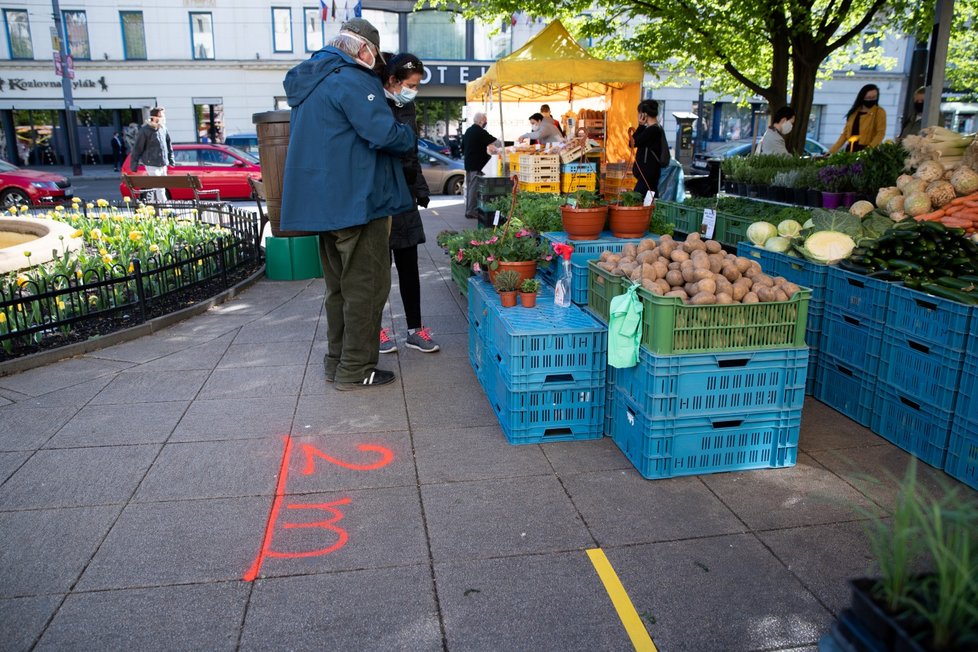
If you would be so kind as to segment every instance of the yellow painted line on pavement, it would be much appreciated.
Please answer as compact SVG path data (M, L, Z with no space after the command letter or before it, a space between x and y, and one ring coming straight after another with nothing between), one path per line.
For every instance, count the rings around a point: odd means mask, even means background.
M604 552L599 548L594 548L586 551L614 606L629 636L634 647L637 652L658 652L649 634L636 611L629 597Z

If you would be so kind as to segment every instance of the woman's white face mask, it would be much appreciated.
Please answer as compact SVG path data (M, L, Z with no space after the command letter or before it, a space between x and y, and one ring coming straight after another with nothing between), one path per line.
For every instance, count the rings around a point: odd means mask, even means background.
M783 122L780 130L782 135L787 135L791 133L793 126L793 120L789 120Z

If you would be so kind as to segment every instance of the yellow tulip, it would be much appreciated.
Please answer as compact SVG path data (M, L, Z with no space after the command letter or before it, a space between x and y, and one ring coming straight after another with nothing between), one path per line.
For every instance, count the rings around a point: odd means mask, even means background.
M57 300L57 306L59 310L63 310L66 308L66 304L61 300Z
M113 261L113 257L110 255L103 255L102 258L103 263L107 265L111 265Z
M19 274L16 278L16 282L19 287L23 287L28 283L29 279L24 274Z
M130 273L130 274L134 272L134 265L131 263L130 263L127 269L128 269L128 273Z
M16 206L11 206L8 210L12 215L16 214L18 209L17 208Z
M99 253L101 256L105 256L109 254L108 253L107 249L103 247L104 248L99 248Z
M25 205L21 205L19 210L20 210L21 213L24 213L28 211L28 207L25 203Z
M1 312L0 313L0 324L2 324L6 323L7 319L5 313Z
M80 229L79 229L72 233L73 234L69 237L76 238L80 238L84 236L84 230Z
M101 208L103 208L108 207L109 203L107 200L103 199L99 199L96 201L96 205Z
M154 244L150 244L149 251L152 253L159 253L160 249L158 245Z

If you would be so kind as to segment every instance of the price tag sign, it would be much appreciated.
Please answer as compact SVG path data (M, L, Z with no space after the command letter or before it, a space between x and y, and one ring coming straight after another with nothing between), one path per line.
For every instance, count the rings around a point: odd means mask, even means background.
M500 211L496 209L494 216L493 222L493 226L497 226L499 225L500 217Z
M644 206L650 206L653 204L655 193L655 191L649 190L646 194L643 203Z
M709 239L713 237L716 223L716 210L708 208L704 210L703 218L700 230L701 234L702 235Z

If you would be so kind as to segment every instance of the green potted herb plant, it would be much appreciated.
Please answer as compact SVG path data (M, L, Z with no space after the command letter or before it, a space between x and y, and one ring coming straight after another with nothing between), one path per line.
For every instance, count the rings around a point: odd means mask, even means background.
M521 281L519 273L514 270L506 270L496 273L493 284L500 298L501 303L503 307L512 307L516 305L517 298L516 297L518 287Z
M597 240L607 221L608 215L608 207L597 193L591 191L579 190L566 198L565 204L561 206L561 215L563 228L570 240Z
M641 238L647 233L651 219L653 207L644 205L644 197L637 192L629 191L618 194L616 202L608 206L609 227L615 237L624 238Z
M540 289L541 285L540 281L535 278L523 280L519 287L520 304L525 308L532 308L536 306L537 295Z

